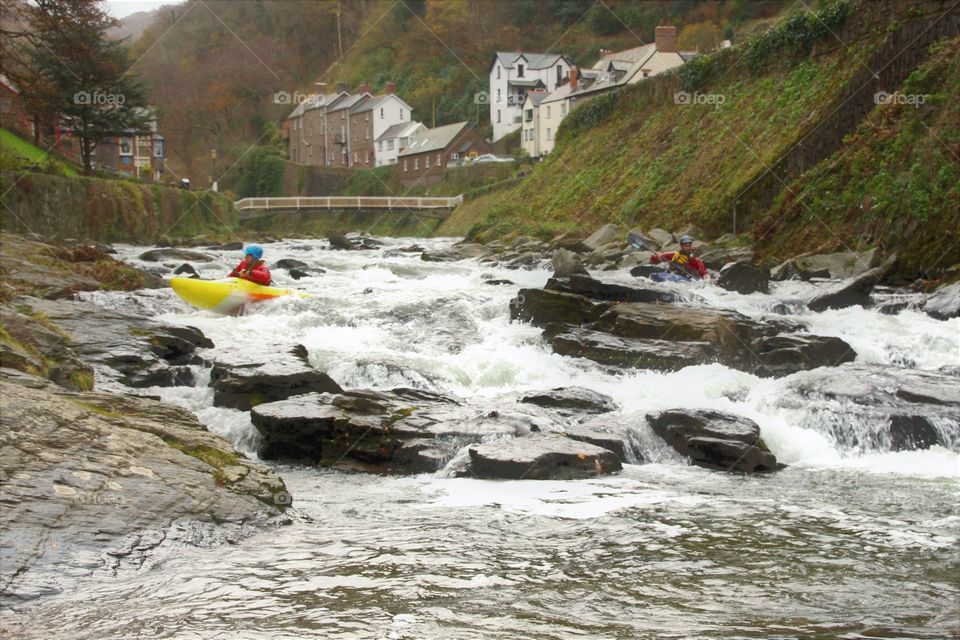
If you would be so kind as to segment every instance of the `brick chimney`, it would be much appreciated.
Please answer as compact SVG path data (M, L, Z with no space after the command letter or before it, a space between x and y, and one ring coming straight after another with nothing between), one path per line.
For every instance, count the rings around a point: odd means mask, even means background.
M395 94L396 92L396 83L394 82L388 82L386 85L386 93L389 94Z
M314 83L314 90L317 95L324 95L326 92L327 83L318 81Z
M575 66L572 66L569 71L569 81L572 92L576 90L579 76L579 68Z
M677 53L676 40L676 26L667 24L655 26L655 45L658 52L667 53Z
M372 89L371 85L369 81L365 81L358 87L358 94L368 93L372 93Z

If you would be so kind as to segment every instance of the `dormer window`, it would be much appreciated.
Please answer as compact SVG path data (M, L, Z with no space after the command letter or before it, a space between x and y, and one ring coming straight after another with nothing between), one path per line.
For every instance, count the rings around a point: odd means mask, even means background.
M519 63L517 67L518 71L518 77L520 78L524 77L524 65L520 64Z

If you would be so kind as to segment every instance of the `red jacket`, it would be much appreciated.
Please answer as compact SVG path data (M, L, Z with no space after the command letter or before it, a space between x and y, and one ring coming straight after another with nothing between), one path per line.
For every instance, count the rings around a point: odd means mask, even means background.
M679 252L667 252L659 254L651 255L650 262L656 265L662 261L673 262L687 268L691 275L693 271L696 271L701 279L707 277L707 268L704 262L699 258L695 256L688 256L685 263L680 263L676 257L683 255Z
M266 266L265 262L261 260L256 262L251 267L247 262L245 258L241 263L230 272L227 277L238 277L265 286L270 285L272 278L269 271Z

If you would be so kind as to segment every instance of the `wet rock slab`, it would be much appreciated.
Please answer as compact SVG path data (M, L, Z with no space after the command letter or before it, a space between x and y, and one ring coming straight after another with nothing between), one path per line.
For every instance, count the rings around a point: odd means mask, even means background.
M184 544L205 546L234 540L270 523L280 511L276 496L286 491L282 481L272 471L237 454L224 439L207 431L188 411L151 400L111 394L69 392L31 375L4 369L0 381L0 412L3 416L3 429L0 433L0 480L3 484L3 499L0 503L0 559L4 594L24 599L55 590L65 575L84 576L99 568L111 571L128 564L138 568L157 547Z
M194 376L188 365L203 363L198 350L214 347L213 343L197 328L163 324L136 316L112 311L87 303L63 300L55 301L20 296L13 302L30 309L32 313L41 313L52 323L66 334L64 342L77 357L93 366L98 377L115 380L130 387L188 385L193 383Z
M889 366L847 363L832 369L822 369L798 374L784 385L784 391L775 403L779 406L800 411L800 426L825 433L842 447L855 450L888 450L892 451L922 449L938 445L960 452L960 385L955 377L948 372L907 369Z
M585 479L616 472L623 468L619 459L612 451L591 444L552 434L537 434L526 437L477 445L469 447L470 464L469 475L480 478L550 480Z
M760 438L760 427L754 422L744 417L717 411L676 409L647 415L647 420L655 432L681 454L689 458L692 463L703 467L728 471L753 472L772 471L781 467Z

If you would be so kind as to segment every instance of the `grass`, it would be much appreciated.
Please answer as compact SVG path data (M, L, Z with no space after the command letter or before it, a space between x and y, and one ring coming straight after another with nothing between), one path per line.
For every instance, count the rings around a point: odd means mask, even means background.
M57 173L62 172L64 176L73 177L80 175L80 171L75 166L62 160L51 153L47 153L13 133L5 129L0 129L0 155L3 159L3 169L24 170L35 164L45 171Z

